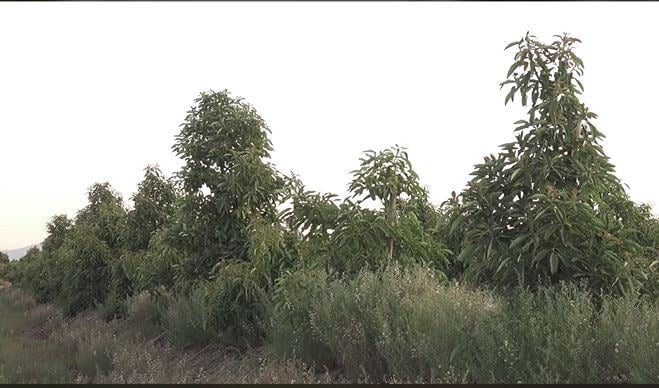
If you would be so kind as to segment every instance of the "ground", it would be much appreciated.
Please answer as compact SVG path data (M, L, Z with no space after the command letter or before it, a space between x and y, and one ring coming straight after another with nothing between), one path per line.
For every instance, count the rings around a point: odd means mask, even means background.
M51 305L37 303L29 294L3 281L0 285L0 383L263 383L320 383L341 382L341 378L334 372L313 371L296 361L272 360L266 348L239 349L218 344L180 349L171 346L161 335L138 322L127 320L103 321L93 311L70 319L64 319L58 309Z

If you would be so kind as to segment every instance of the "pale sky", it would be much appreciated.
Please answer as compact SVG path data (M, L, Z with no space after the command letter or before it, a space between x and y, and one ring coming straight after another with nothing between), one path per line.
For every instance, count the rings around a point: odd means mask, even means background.
M408 147L412 163L437 204L464 187L475 164L513 138L513 122L525 116L516 104L504 107L505 91L498 90L514 54L502 49L529 30L543 40L567 31L583 41L576 50L585 63L584 102L601 117L595 123L607 136L603 143L632 199L659 207L659 133L655 116L659 83L657 39L659 35L659 3L374 3L323 2L291 3L13 3L1 2L0 11L0 249L12 249L42 241L46 223L53 214L73 215L86 204L85 190L94 182L108 181L129 200L147 164L158 163L168 176L182 165L171 150L176 133L195 97L203 90L225 88L253 105L272 129L273 161L282 172L295 171L310 189L345 195L350 176L364 149L378 150L397 144Z

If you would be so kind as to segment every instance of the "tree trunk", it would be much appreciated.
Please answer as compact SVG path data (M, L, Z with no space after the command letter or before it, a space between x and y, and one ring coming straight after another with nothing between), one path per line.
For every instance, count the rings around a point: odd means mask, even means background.
M397 197L396 193L391 193L389 198L385 206L386 217L387 221L392 227L396 225L397 221L397 215L396 211ZM395 238L391 237L389 247L389 260L393 260L394 243L394 239Z

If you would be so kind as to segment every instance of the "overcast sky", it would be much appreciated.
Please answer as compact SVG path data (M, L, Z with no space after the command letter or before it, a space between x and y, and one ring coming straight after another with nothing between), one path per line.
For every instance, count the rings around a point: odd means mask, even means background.
M172 174L182 165L171 150L176 133L195 97L203 90L224 88L253 104L272 129L273 161L281 171L298 173L310 189L344 194L362 151L397 145L407 146L413 164L437 205L465 185L475 164L513 138L513 122L525 116L520 107L503 104L505 92L498 90L514 54L502 51L506 44L521 37L528 30L544 40L566 31L582 39L577 52L585 63L584 102L601 117L595 123L607 136L603 145L634 200L659 205L659 135L657 119L659 3L322 3L1 3L0 11L0 249L12 249L41 241L45 236L45 224L52 215L62 213L72 216L85 204L86 187L97 181L108 181L129 200L147 164L158 163L166 174Z

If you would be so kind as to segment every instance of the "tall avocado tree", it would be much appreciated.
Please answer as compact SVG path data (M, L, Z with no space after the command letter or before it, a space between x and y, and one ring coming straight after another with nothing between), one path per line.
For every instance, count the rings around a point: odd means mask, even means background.
M277 223L277 203L283 190L284 180L268 161L272 147L268 137L269 129L264 121L251 106L239 98L234 98L226 91L216 92L211 91L202 93L195 101L195 105L190 109L173 148L177 155L183 159L184 165L178 174L183 191L172 231L173 244L185 254L180 266L181 275L189 280L208 278L216 264L225 260L248 260L250 226L254 219L259 218L270 224Z
M598 116L581 103L583 63L572 48L579 40L567 35L559 36L550 45L542 43L528 33L523 39L512 43L505 49L517 47L513 63L502 86L511 86L504 103L519 97L523 106L529 106L528 118L517 121L515 141L501 145L501 152L485 157L484 162L475 166L474 176L462 194L460 210L451 227L453 234L462 236L461 251L457 259L464 263L466 278L504 286L516 284L531 285L567 280L586 279L593 289L624 293L642 290L649 291L656 290L656 277L653 273L658 248L647 243L653 239L642 225L651 221L651 216L629 199L600 143L603 135L591 121Z

